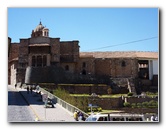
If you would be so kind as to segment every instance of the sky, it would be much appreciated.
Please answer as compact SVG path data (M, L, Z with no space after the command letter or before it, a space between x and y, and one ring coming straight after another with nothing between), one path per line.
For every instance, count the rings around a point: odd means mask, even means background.
M159 50L159 16L159 12L158 8L96 8L62 8L18 8L8 7L8 37L12 38L12 42L19 42L19 38L30 38L32 30L34 30L41 20L43 26L46 26L49 30L49 37L56 38L60 38L60 41L66 41L79 40L80 52L93 51L155 51L155 52Z

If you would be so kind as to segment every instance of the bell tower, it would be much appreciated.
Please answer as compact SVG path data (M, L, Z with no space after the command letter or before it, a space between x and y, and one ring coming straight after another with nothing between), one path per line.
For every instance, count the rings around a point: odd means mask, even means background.
M49 37L49 29L47 28L42 25L41 20L39 24L34 30L32 30L31 38L32 36L32 38L35 37L41 37L41 36L45 37Z

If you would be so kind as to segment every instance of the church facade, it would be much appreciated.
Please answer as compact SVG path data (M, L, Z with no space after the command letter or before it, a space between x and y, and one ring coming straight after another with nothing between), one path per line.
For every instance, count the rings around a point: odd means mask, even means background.
M65 83L64 79L65 80L74 80L68 82L73 82L78 79L78 83L82 77L83 78L82 82L86 82L88 80L93 83L94 79L96 81L98 76L100 81L104 83L104 78L114 79L121 78L121 80L125 80L131 78L137 79L148 80L154 83L158 85L158 52L139 52L133 51L119 52L121 51L113 52L79 52L79 40L67 41L60 41L60 38L53 38L49 37L49 29L43 26L41 21L33 31L32 29L31 38L20 39L20 43L12 43L12 39L8 37L8 84L14 85L19 82L24 83L31 83L50 82L55 83L57 78L59 78L58 83ZM154 82L154 78L157 78Z

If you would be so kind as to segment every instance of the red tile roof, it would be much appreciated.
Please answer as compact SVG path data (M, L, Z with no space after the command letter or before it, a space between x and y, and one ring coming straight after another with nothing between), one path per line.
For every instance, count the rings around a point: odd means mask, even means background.
M95 57L96 58L147 58L158 59L158 52L152 52L136 51L114 51L112 52L80 52L80 57L91 56Z
M44 44L39 43L41 44L31 44L28 46L49 46L51 45L44 43L46 44L42 43Z

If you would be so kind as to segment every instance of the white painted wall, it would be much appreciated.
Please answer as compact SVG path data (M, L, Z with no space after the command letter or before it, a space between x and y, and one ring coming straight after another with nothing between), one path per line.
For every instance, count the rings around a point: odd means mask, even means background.
M158 68L159 70L158 65L158 60L153 60L153 75L158 75Z
M151 60L150 59L148 63L149 65L149 80L152 80L153 76L153 61Z
M149 80L152 80L153 79L153 75L158 75L158 60L149 60Z

